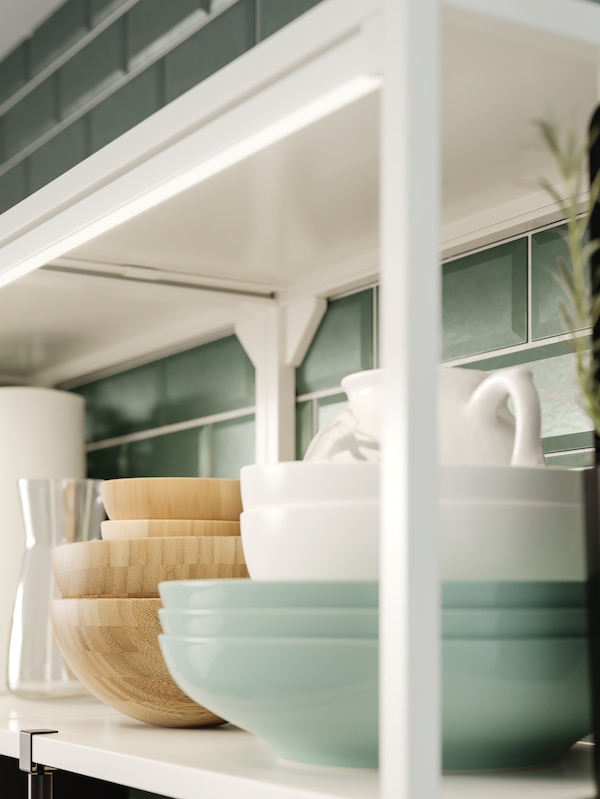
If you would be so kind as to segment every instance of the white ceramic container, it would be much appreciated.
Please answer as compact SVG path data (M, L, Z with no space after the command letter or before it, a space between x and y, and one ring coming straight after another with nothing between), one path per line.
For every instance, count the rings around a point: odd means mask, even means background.
M438 369L437 403L438 441L438 461L444 464L469 464L473 465L510 464L518 466L545 465L540 439L541 415L539 399L530 370L520 366L489 372L441 365ZM380 421L383 385L383 370L375 369L349 375L342 379L341 384L348 397L349 407L314 437L305 454L305 460L345 462L356 460L376 461L379 457ZM508 399L512 404L514 415L508 408Z
M348 502L346 503L290 505L245 511L240 516L241 534L244 554L250 577L254 580L317 580L328 581L377 580L379 573L379 502Z
M521 467L506 465L471 466L465 465L441 465L439 469L439 492L442 500L503 501L519 502L572 503L583 505L583 471L554 467Z
M441 572L444 580L572 581L585 579L584 511L582 505L565 503L440 501Z
M242 467L240 475L242 502L245 511L268 506L322 502L326 503L356 501L379 501L379 464L364 462L339 463L295 461L261 465L250 465Z

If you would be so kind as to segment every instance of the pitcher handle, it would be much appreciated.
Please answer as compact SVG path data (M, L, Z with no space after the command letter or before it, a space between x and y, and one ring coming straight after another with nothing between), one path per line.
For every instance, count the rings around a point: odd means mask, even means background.
M515 434L511 465L520 466L537 466L545 463L540 445L541 427L541 415L539 397L533 379L531 370L523 367L512 367L491 373L478 385L471 398L470 404L478 407L480 413L490 414L490 419L496 415L501 404L509 397L513 400L515 423Z

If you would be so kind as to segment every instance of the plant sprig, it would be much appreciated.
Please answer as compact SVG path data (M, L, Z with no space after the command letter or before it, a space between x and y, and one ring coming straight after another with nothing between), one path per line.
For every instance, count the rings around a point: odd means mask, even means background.
M561 256L557 256L557 272L552 273L571 304L570 309L564 297L558 297L557 304L560 319L565 331L575 331L583 329L593 329L600 320L600 291L592 292L590 260L600 248L600 240L584 241L592 214L600 195L600 173L595 176L583 204L581 199L586 181L589 151L594 141L595 134L580 143L571 131L561 143L555 123L546 120L535 120L534 124L538 130L557 167L565 192L564 196L545 178L538 182L554 201L566 223L565 241L569 252L570 264ZM600 342L594 342L590 350L584 336L573 334L572 341L576 356L576 375L585 409L592 420L596 433L600 434L600 380L597 374L600 362Z

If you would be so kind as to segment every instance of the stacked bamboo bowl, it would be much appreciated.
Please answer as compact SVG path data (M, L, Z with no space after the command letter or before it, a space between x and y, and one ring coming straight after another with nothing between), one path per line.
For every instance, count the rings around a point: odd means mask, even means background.
M102 523L102 539L58 546L52 550L52 567L55 580L62 597L52 602L51 614L54 631L65 661L81 682L97 698L132 718L163 726L208 726L224 723L222 719L195 703L178 688L164 664L157 637L160 632L158 583L165 580L248 577L240 535L239 516L242 508L239 481L201 478L131 478L105 481L102 485L102 494L108 520Z

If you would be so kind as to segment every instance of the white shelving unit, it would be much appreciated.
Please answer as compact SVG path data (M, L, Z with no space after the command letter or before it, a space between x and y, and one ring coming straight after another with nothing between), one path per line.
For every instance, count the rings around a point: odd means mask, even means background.
M536 146L532 119L552 115L561 123L583 131L597 101L600 58L600 6L588 0L420 0L328 0L61 177L0 217L0 324L0 373L9 381L60 386L235 330L254 340L257 364L257 452L263 460L282 456L285 426L266 421L265 402L281 405L290 383L283 379L324 296L380 279L382 287L382 349L385 368L381 605L381 772L306 767L278 762L265 744L240 730L161 730L138 724L96 703L41 703L0 699L0 753L17 757L19 729L55 727L59 734L34 739L34 761L181 799L202 795L241 799L273 799L488 797L582 799L592 795L588 749L579 745L561 767L524 773L439 777L439 639L435 488L435 378L439 333L439 259L556 217L536 179L553 174L545 154Z

